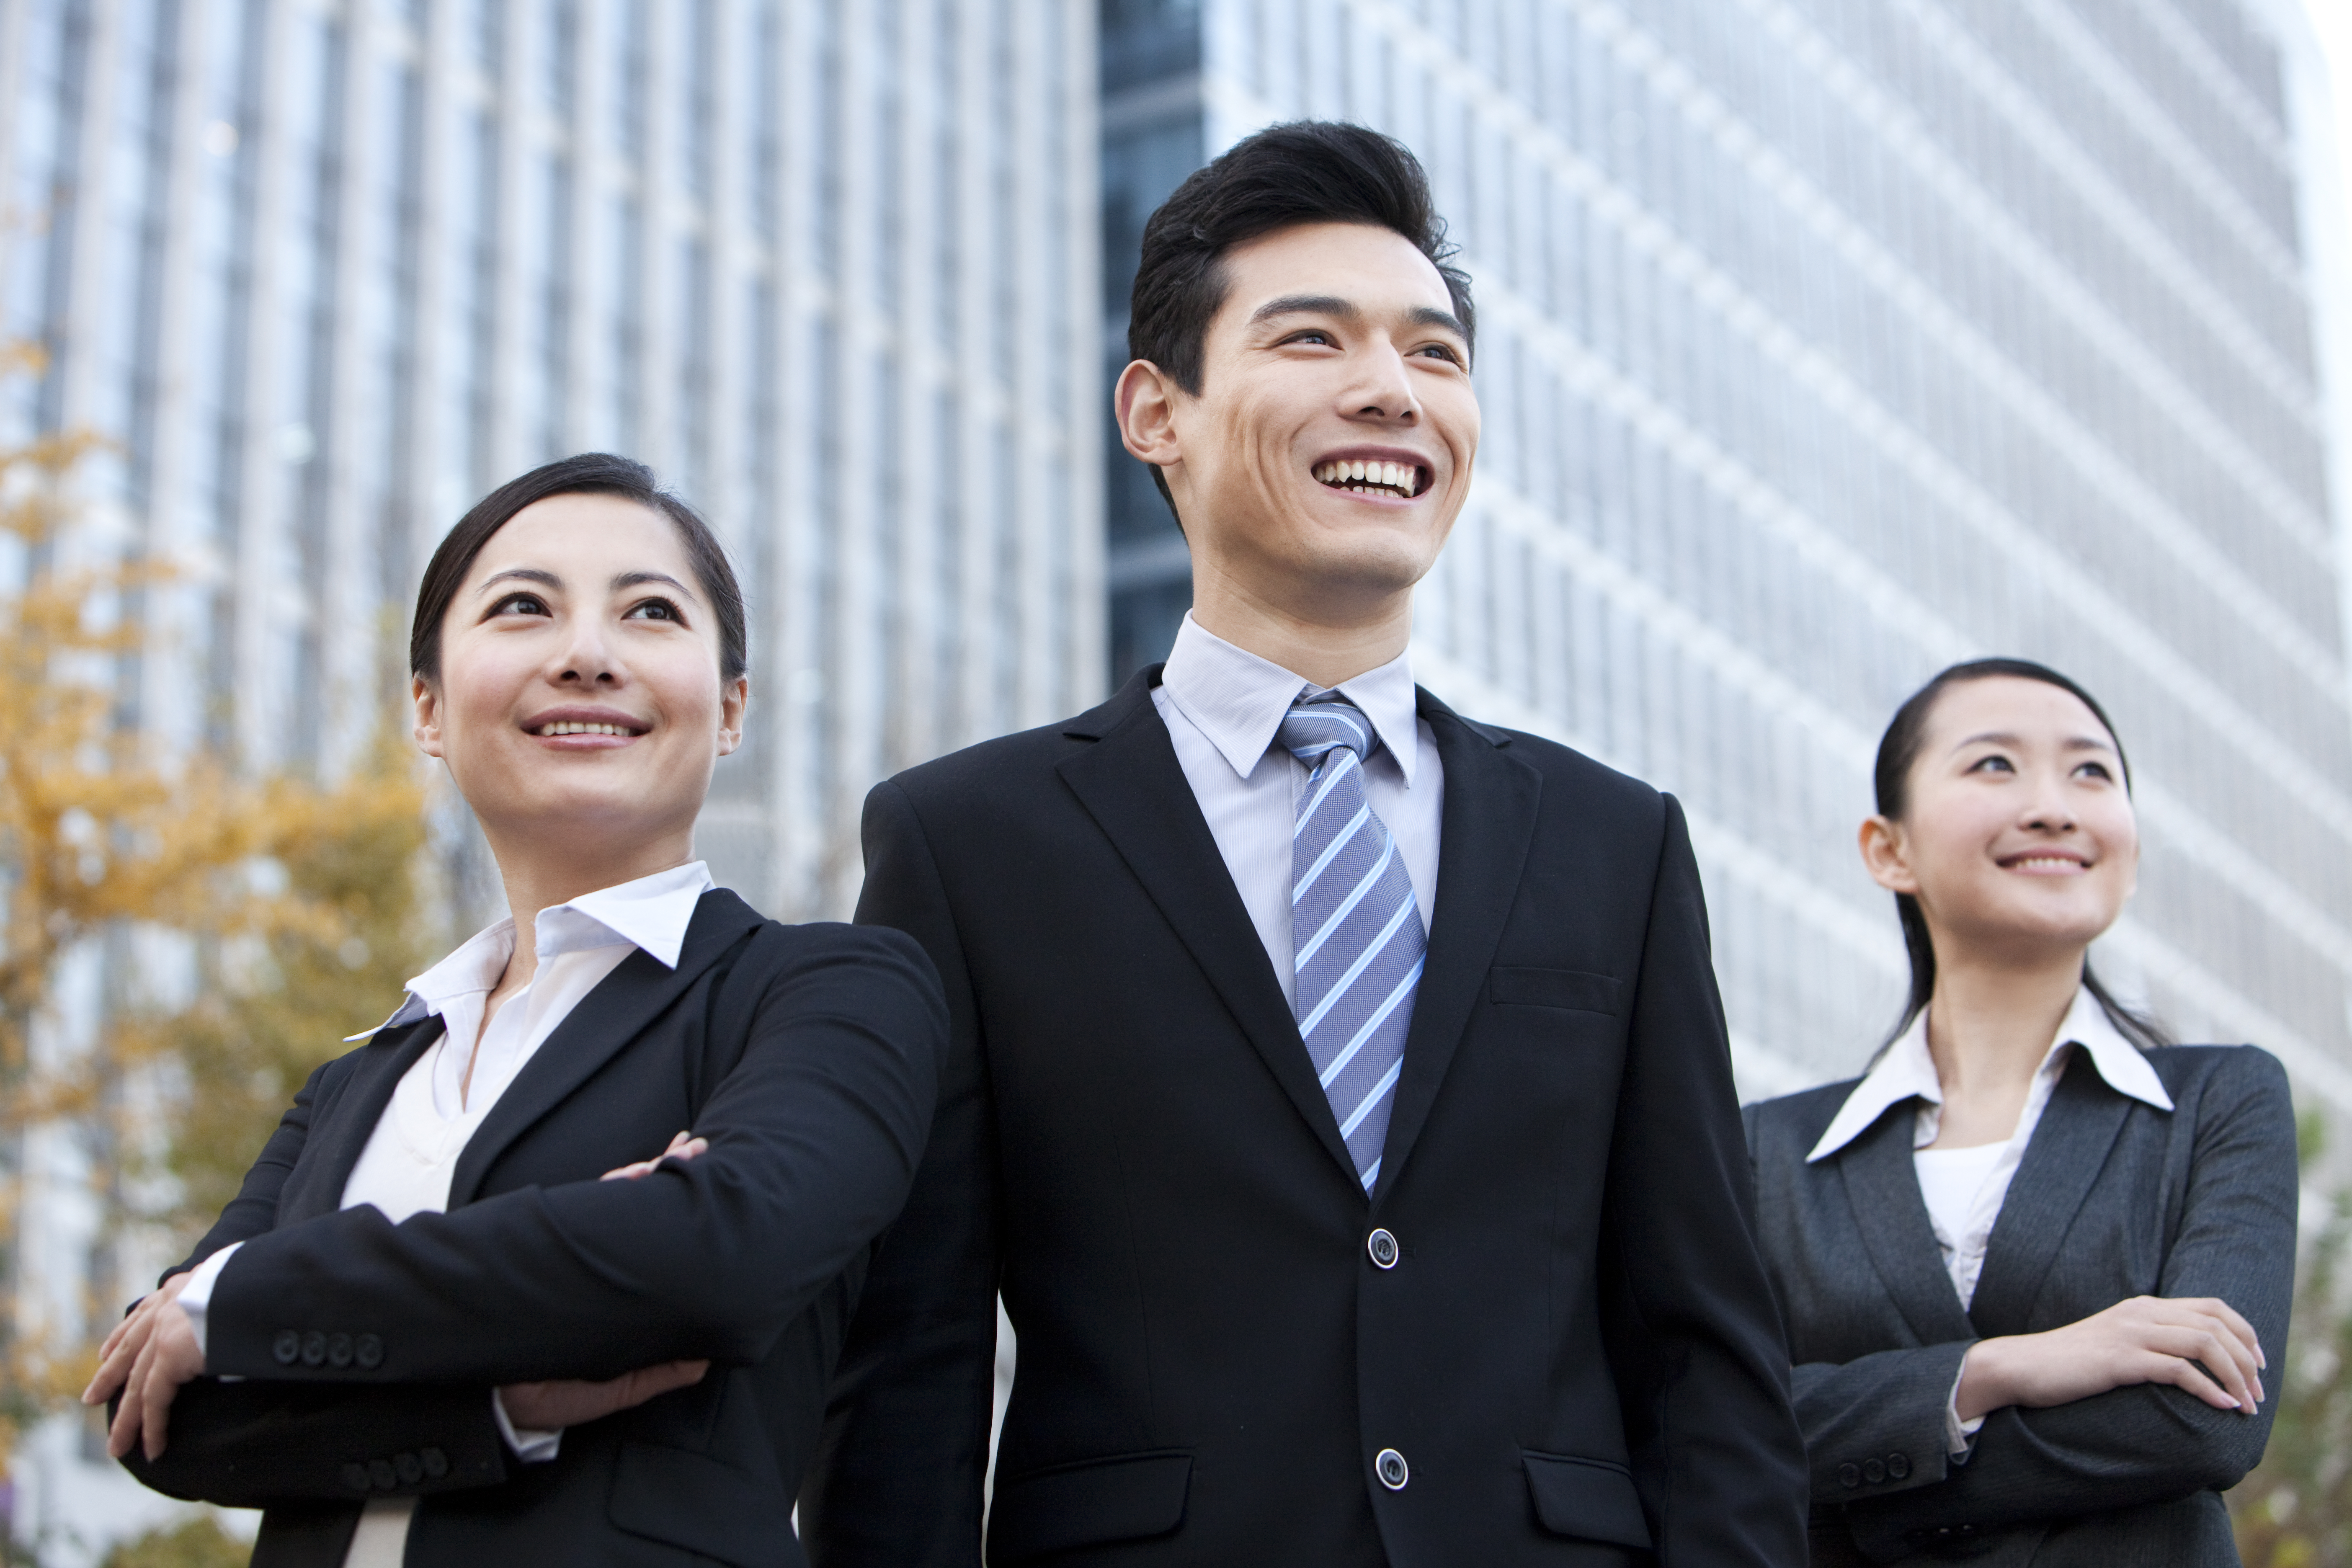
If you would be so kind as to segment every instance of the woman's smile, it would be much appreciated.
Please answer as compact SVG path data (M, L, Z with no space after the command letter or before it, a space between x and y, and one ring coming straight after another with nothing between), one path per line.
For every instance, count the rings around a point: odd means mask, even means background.
M545 710L523 721L524 731L541 741L548 750L559 752L604 751L625 747L650 731L654 725L648 721L611 708L570 706Z

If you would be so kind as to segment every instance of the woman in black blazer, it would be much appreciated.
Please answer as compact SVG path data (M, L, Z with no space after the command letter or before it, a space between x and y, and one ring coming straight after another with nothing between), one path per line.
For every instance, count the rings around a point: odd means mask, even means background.
M2284 1074L2255 1047L2177 1047L2113 1000L2087 966L2088 945L2115 921L2135 884L2138 843L2123 752L2098 704L2064 676L2022 660L1990 659L1948 668L1897 712L1876 759L1877 813L1860 833L1870 874L1895 893L1914 977L1905 1022L1866 1076L1748 1108L1763 1250L1788 1329L1811 1472L1813 1563L1838 1565L1959 1556L1993 1564L2204 1565L2238 1561L2221 1494L2259 1460L2268 1433L2266 1352L2284 1343L2297 1234L2294 1130Z
M256 1564L799 1564L790 1518L866 1250L904 1202L932 1115L947 1024L937 973L914 941L887 930L771 922L710 882L691 845L716 759L736 747L748 698L742 598L705 523L628 459L592 455L549 465L495 491L457 523L425 573L410 649L419 743L446 763L495 852L511 913L414 982L404 1005L360 1047L313 1074L215 1227L115 1331L87 1399L117 1399L110 1444L147 1483L177 1496L266 1509Z

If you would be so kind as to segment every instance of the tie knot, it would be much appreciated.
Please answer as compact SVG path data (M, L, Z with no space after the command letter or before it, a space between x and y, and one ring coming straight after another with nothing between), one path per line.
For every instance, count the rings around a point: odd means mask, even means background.
M1287 710L1276 732L1277 743L1311 768L1317 766L1329 752L1341 748L1353 752L1360 763L1379 743L1373 726L1361 710L1345 698L1333 693L1300 700Z

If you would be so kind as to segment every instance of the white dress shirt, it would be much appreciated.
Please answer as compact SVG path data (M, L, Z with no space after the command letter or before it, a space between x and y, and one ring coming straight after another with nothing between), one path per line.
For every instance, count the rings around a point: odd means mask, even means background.
M1892 1106L1916 1100L1913 1137L1915 1168L1939 1249L1963 1310L1971 1305L1991 1232L2037 1124L2076 1048L2084 1051L2108 1087L2168 1113L2175 1108L2151 1064L2120 1032L2088 989L2079 989L2032 1082L2017 1122L2007 1141L1961 1149L1929 1149L1939 1132L1943 1094L1927 1042L1927 1016L1925 1009L1887 1048L1849 1096L1807 1158L1809 1163L1829 1157L1873 1125ZM1983 1418L1962 1423L1957 1415L1957 1379L1947 1415L1947 1439L1953 1453L1963 1453Z
M1274 743L1280 722L1296 698L1324 689L1206 631L1187 613L1153 696L1190 786L1285 993L1295 1006L1291 888L1296 805L1310 770ZM1337 687L1368 717L1381 742L1363 763L1369 804L1391 832L1409 875L1425 931L1432 918L1439 862L1444 780L1430 726L1419 719L1409 653Z
M633 952L643 951L674 969L699 900L713 884L705 862L695 861L541 910L533 922L538 965L530 983L507 998L485 1028L483 1013L515 950L515 923L509 916L487 928L407 984L407 996L383 1025L351 1037L348 1043L435 1015L444 1019L444 1032L403 1075L345 1184L340 1207L373 1204L395 1224L421 1212L445 1212L456 1166L468 1141L535 1053L578 1004ZM400 1563L415 1499L371 1500L345 1561L347 1568ZM241 1242L215 1252L194 1269L178 1301L204 1347L210 1296ZM495 1392L492 1412L504 1439L525 1463L554 1458L562 1432L514 1428ZM655 1152L615 1149L614 1166Z

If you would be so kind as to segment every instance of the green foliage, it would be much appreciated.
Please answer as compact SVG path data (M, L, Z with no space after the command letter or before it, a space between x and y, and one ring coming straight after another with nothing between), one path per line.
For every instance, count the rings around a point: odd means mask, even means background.
M2352 1314L2345 1310L2345 1266L2352 1237L2352 1194L2338 1194L2315 1238L2307 1246L2273 1431L2261 1466L2228 1495L2240 1552L2246 1568L2352 1568ZM2302 1141L2306 1164L2317 1152L2316 1124L2306 1124Z
M201 1516L175 1528L156 1531L117 1545L102 1561L100 1568L246 1568L251 1549L222 1531L210 1516Z

